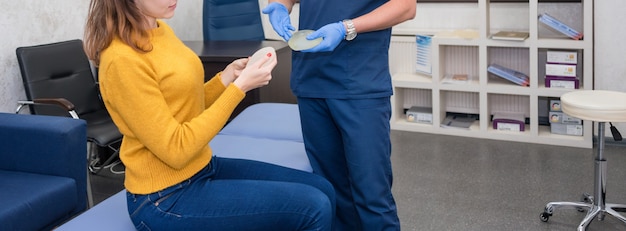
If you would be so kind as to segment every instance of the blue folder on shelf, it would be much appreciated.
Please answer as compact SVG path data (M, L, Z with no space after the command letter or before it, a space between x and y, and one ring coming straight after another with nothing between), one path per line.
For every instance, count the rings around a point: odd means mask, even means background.
M523 86L528 86L529 84L529 77L523 73L502 66L497 64L491 64L487 69L487 71L495 75L505 79L516 84Z
M546 13L542 13L544 14L539 15L539 21L550 27L567 36L575 40L582 40L583 38L583 33L579 32L562 22Z

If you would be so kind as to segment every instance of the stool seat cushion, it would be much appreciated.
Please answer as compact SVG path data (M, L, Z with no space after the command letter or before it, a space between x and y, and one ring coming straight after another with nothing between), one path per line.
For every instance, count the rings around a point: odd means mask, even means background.
M622 92L603 90L581 90L566 93L561 96L561 107L563 112L571 116L586 120L601 122L626 122L626 93Z

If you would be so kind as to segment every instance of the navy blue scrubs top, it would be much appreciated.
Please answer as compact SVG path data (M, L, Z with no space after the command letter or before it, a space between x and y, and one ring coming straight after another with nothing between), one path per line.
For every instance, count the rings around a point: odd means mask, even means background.
M292 63L291 87L295 95L299 97L316 98L351 99L377 98L390 96L392 92L391 77L389 71L388 54L391 32L391 28L388 29L358 34L354 40L350 41L343 40L332 52L321 52L313 53L293 52ZM300 0L299 30L309 29L316 30L327 24L341 21L345 19L352 19L365 14L384 4L388 0Z

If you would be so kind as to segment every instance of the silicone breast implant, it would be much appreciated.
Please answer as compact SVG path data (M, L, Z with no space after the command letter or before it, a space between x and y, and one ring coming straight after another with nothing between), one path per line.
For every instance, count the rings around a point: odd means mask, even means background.
M306 37L310 34L314 32L313 30L299 30L293 34L288 43L289 46L292 50L297 51L309 49L314 47L321 43L323 39L321 37L313 40L307 40Z

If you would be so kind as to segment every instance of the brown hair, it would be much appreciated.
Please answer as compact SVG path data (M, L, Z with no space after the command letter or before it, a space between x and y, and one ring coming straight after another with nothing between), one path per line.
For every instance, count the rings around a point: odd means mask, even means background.
M135 0L91 0L89 8L84 37L85 43L84 47L87 55L94 63L98 67L100 60L100 52L109 46L113 39L117 37L134 49L140 52L149 52L152 48L149 39L149 35L145 18L135 4Z

